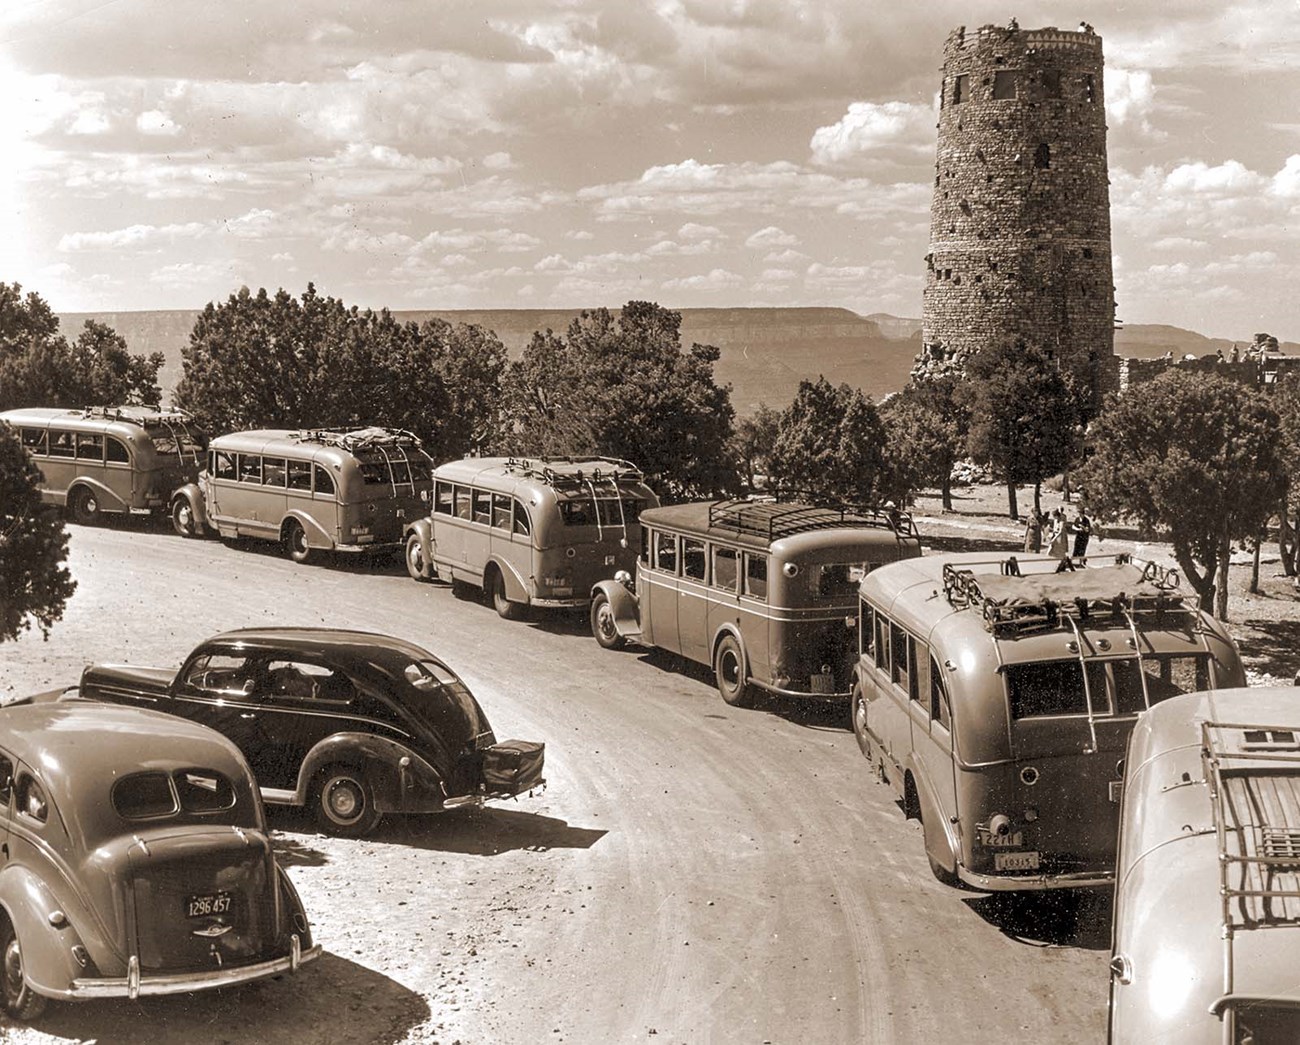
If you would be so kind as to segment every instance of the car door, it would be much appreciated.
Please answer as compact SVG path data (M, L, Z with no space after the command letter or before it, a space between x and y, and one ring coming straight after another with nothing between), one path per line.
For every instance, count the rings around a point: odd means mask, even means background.
M15 764L13 758L4 751L0 749L0 873L2 875L10 857L9 840L9 831L12 812L12 798Z
M238 747L256 776L260 786L274 786L263 782L263 774L274 766L275 754L269 747L263 728L264 700L270 688L266 680L266 656L232 648L210 647L191 657L177 676L167 710L212 728L226 736Z
M260 692L259 733L263 747L260 768L256 769L260 786L288 790L296 787L300 768L307 755L317 743L340 731L370 731L354 717L355 688L346 674L320 661L298 655L272 655L265 663L265 692Z

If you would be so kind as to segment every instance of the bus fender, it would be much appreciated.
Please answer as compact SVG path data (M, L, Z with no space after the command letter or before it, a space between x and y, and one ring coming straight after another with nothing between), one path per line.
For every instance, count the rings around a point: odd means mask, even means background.
M188 483L173 491L169 504L174 507L177 501L182 499L188 502L192 515L195 521L197 533L202 534L207 528L215 528L209 521L206 514L206 500L202 490L197 483Z
M331 536L310 514L299 509L291 509L282 519L280 525L280 531L283 536L286 523L291 519L298 521L303 528L306 535L308 547L329 550L334 549L335 543Z
M433 557L434 544L432 537L432 527L430 519L426 517L422 517L407 524L403 532L404 541L409 542L412 536L417 537L419 541L427 578L432 579L438 575L437 566Z
M494 564L500 572L503 578L506 596L509 601L528 604L530 600L526 584L514 566L508 562L492 555L489 560L489 565ZM486 590L487 572L485 568L484 579L484 585Z
M92 490L104 505L117 507L106 509L112 511L129 511L129 506L127 502L101 481L83 476L79 476L69 487L65 496L65 503L70 502L74 492L78 487L85 487Z
M947 872L955 876L960 852L960 846L955 827L939 806L924 766L914 759L909 759L908 770L914 780L922 824L925 849L930 858Z
M626 637L639 638L641 633L639 598L627 586L613 579L603 579L594 585L591 593L593 602L598 593L605 597L613 614L615 627L619 635Z
M710 666L712 666L716 658L718 647L724 636L729 635L733 636L739 644L744 661L744 674L748 679L750 666L748 660L748 653L744 639L739 630L734 624L728 622L719 627L712 639L710 647Z

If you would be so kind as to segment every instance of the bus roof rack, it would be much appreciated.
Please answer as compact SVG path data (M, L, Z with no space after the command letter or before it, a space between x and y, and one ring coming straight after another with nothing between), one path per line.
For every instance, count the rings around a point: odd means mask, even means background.
M770 541L797 533L830 528L867 528L891 530L900 537L916 537L917 533L910 513L895 509L822 502L815 504L799 502L745 499L715 501L709 507L708 523L710 527L733 530L739 534L758 536Z
M355 429L333 428L317 428L300 430L294 433L300 440L337 446L350 452L369 448L408 447L423 448L420 439L409 430L377 426Z
M956 609L978 608L990 632L1014 632L1061 627L1066 616L1082 622L1108 615L1124 621L1127 614L1198 612L1199 597L1179 591L1179 572L1148 560L1137 559L1128 553L1117 553L1104 565L1077 565L1070 558L1059 559L1054 570L1040 568L1053 561L1039 557L1022 561L1013 555L1005 559L942 565L942 579L945 598ZM976 573L979 566L996 567L996 572Z
M640 469L626 460L604 456L565 456L508 457L504 466L506 471L537 479L553 487L574 486L584 486L589 482L641 482L645 478Z
M193 420L193 416L185 411L173 408L169 409L149 406L99 406L85 406L81 412L82 417L89 419L101 419L111 421L123 421L138 424L155 423L187 423Z

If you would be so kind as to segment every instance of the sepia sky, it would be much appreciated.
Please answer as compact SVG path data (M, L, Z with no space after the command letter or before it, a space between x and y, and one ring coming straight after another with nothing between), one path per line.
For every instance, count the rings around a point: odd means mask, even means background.
M308 281L353 305L400 308L568 308L649 299L671 307L825 305L919 317L935 142L935 99L943 40L952 28L1018 19L1021 26L1075 28L1085 16L1104 39L1118 317L1129 323L1169 323L1236 339L1261 331L1300 341L1300 5L1296 0L1096 3L854 0L294 0L5 0L0 7L0 279L37 291L58 311L201 307L246 285L302 291Z

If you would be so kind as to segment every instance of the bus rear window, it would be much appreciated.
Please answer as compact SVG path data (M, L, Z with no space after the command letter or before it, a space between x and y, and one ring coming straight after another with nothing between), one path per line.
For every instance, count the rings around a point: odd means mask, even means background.
M1088 700L1084 688L1080 662L1076 660L1057 660L1008 665L1005 670L1012 719L1083 714L1088 713ZM1094 715L1109 714L1109 702L1106 689L1105 662L1096 662L1088 665L1088 678Z
M866 575L869 568L866 564L822 564L812 568L811 573L813 588L817 597L825 599L857 597L859 581Z
M623 499L620 507L620 500L613 498L577 498L570 500L561 500L558 505L564 525L581 526L596 526L598 519L601 526L614 526L629 525L638 521L643 502L635 499Z
M182 424L173 424L165 426L147 426L146 431L157 453L166 455L179 454L196 457L204 452L201 438Z
M1192 654L1174 656L1144 655L1141 664L1146 684L1146 698L1153 704L1179 694L1202 691L1210 688L1208 656ZM1134 659L1110 662L1115 684L1117 712L1121 714L1138 713L1146 708L1141 677L1138 673L1138 660Z

